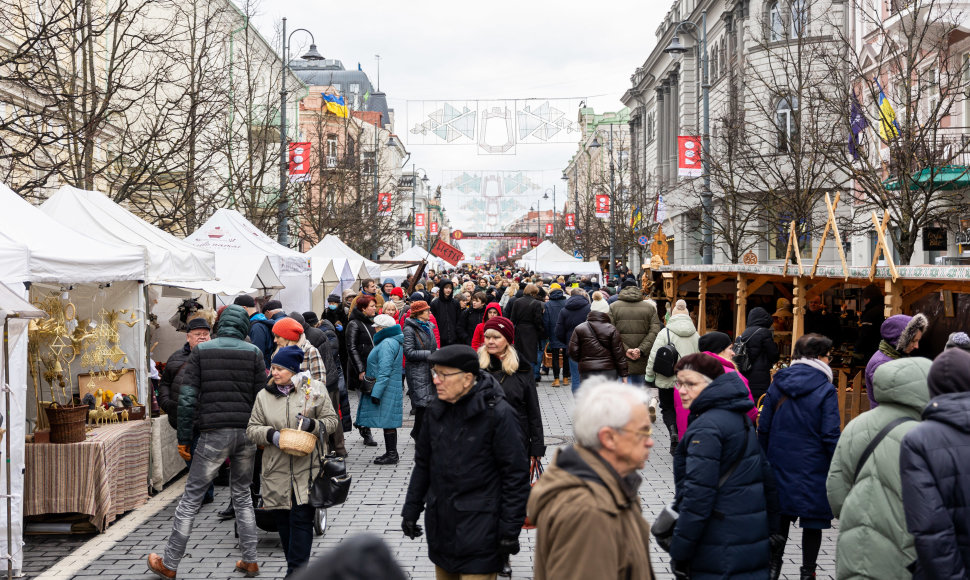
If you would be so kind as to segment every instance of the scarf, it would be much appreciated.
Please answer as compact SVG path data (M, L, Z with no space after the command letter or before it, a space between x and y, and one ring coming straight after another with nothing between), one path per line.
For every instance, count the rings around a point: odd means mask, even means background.
M276 385L276 387L281 394L287 397L291 391L292 392L295 386L292 382L284 385Z
M900 352L893 347L885 340L881 340L879 344L878 350L887 356L891 359L895 360L903 357L903 353Z
M266 316L264 314L260 313L256 313L249 319L252 321L266 321L268 320Z
M833 372L829 366L821 360L813 358L800 358L792 361L792 365L797 364L804 364L816 369L824 373L831 384L833 381Z
M433 327L430 321L417 320L418 325L427 333L430 338L434 339L433 331Z

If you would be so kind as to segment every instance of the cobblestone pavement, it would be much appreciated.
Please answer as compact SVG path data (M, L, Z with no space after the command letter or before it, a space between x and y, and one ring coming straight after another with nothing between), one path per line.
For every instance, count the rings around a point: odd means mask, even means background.
M154 577L147 573L146 559L149 552L161 552L171 529L175 507L184 482L182 477L144 506L128 514L99 536L31 536L25 541L24 572L31 578L76 578L97 577L110 580ZM406 539L400 530L400 509L404 499L413 457L413 443L406 435L411 425L405 410L405 427L400 433L402 461L398 466L376 466L371 461L383 451L383 442L377 432L378 448L365 448L356 432L348 435L348 467L354 478L354 486L347 504L328 511L329 521L325 537L315 539L313 554L318 555L336 546L344 539L365 531L382 536L412 579L427 579L435 576L423 541ZM216 503L204 506L198 517L177 577L189 579L216 578L237 580L232 564L240 557L231 522L219 522L215 512L224 508L228 499L227 488L216 488ZM663 428L657 429L656 445L643 472L644 482L640 490L645 515L650 521L673 496L672 466L667 435ZM571 415L573 400L569 387L552 388L547 378L538 387L550 458L554 448L572 442ZM261 532L259 545L261 578L281 578L285 572L285 562L276 533ZM521 533L522 552L513 558L513 578L531 578L535 530ZM834 578L835 530L826 530L819 558L818 578ZM793 529L786 556L783 578L797 578L800 561L800 532ZM653 545L652 559L659 578L671 578L666 554Z

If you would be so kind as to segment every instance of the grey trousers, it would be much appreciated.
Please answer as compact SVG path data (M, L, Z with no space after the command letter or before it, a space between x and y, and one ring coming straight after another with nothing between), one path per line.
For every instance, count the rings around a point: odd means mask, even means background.
M258 540L250 486L252 479L256 446L247 439L243 428L204 431L200 436L191 465L184 492L176 509L173 527L164 552L163 563L169 569L176 571L184 554L193 527L194 519L201 507L203 496L226 458L231 459L230 478L230 489L244 562L256 562Z

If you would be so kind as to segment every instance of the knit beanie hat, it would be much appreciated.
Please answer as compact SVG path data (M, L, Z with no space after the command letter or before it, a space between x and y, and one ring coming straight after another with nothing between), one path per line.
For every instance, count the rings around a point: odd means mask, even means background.
M278 300L271 300L266 302L262 310L263 313L282 309L282 303Z
M402 300L404 299L404 290L400 287L394 287L390 292L390 296L395 296Z
M970 352L970 337L964 332L955 332L950 334L947 342L944 349L959 348L969 352Z
M510 345L514 343L514 324L508 319L501 316L496 316L484 322L483 333L489 330L494 330L502 335Z
M235 298L233 304L245 307L254 308L256 305L255 299L249 295L243 294Z
M300 372L300 368L304 358L304 352L300 347L293 345L278 348L276 353L272 358L271 364L289 370L295 374Z
M673 315L688 314L688 310L687 305L685 300L679 298L676 302L672 312Z
M606 300L601 299L599 300L593 300L591 303L591 310L597 312L609 314L610 312L610 307Z
M675 371L688 370L692 370L706 376L712 380L725 373L724 369L720 361L709 355L704 353L694 353L680 358L674 369Z
M395 326L397 323L392 316L385 314L379 314L374 319L374 328L389 328Z
M943 394L954 393L970 392L970 353L960 348L952 348L943 351L932 363L927 379L930 397L935 397Z
M430 310L430 307L426 301L422 299L412 301L410 312L410 317L415 317L422 312Z
M705 334L699 338L698 347L701 352L708 352L716 354L720 353L731 345L732 341L726 333L716 331L712 331Z
M328 303L333 303L338 304L341 302L341 298L339 295L335 294L330 294L328 297Z
M319 323L319 319L316 313L311 311L301 313L307 325L315 327Z
M279 320L274 324L272 329L274 334L286 340L295 341L299 341L301 333L303 335L303 327L297 320L287 317Z

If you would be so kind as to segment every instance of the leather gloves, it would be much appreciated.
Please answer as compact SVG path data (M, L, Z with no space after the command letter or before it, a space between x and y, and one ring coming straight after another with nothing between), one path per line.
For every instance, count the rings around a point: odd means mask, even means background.
M186 461L191 461L192 458L191 447L190 445L178 445L178 452L181 457Z
M676 580L689 580L690 576L690 567L688 561L671 561L672 571Z
M505 538L500 540L499 541L498 550L500 554L507 555L516 555L520 550L520 545L517 538Z
M423 530L421 526L417 524L417 522L413 520L404 519L402 522L402 529L405 536L411 539L415 539L421 536L423 532Z
M274 446L279 447L280 438L280 434L278 431L274 431L272 435L272 441L271 441Z
M379 406L381 403L381 399L376 397L371 396L370 398L372 403L375 405Z
M316 420L303 416L302 413L299 413L296 418L300 430L308 432L312 432L316 430Z
M666 552L670 553L669 552L672 541L672 534L661 536L654 536L655 541L660 548Z

